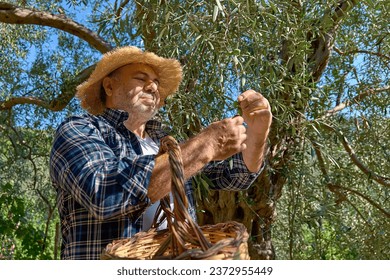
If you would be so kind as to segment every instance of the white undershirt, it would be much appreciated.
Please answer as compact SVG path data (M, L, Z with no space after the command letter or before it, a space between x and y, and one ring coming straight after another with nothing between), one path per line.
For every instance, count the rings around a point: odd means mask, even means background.
M146 134L146 137L143 139L139 137L138 138L139 141L142 149L143 155L155 155L158 153L159 149L158 145ZM158 201L153 204L147 208L143 215L143 220L142 231L146 231L149 230L152 224L156 210L159 205L159 201ZM158 229L163 229L167 227L167 223L165 221L165 223L161 225ZM171 207L173 210L172 195L171 197Z
M138 139L140 143L142 149L143 155L155 155L158 153L159 149L158 145L146 134L146 137L143 139L137 136Z

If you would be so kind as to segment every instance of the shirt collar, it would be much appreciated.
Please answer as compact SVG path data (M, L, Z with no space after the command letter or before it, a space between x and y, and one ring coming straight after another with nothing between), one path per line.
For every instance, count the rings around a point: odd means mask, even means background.
M128 115L129 116L127 112L120 110L118 110L107 108L102 115L109 123L116 127L123 123L124 121L128 119Z

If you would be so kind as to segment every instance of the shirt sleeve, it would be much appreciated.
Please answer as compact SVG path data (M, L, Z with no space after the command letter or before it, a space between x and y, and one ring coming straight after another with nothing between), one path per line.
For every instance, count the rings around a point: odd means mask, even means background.
M230 158L223 161L215 161L210 163L203 168L202 173L208 177L212 184L209 188L216 190L224 190L237 191L244 190L250 187L251 185L260 174L264 168L264 163L258 172L254 173L248 170L245 164L241 153L239 153L234 155Z
M62 124L57 131L54 141L50 161L50 171L53 184L67 192L92 215L99 220L104 220L124 215L129 215L141 212L150 201L147 195L147 189L155 162L153 155L140 156L136 155L119 159L105 142L98 129L85 119L79 118L74 118Z

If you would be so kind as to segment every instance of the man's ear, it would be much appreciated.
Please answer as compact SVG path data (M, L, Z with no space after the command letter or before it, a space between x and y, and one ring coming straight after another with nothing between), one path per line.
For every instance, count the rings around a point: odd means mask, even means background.
M102 85L104 89L107 96L112 96L113 92L113 82L111 78L109 77L105 77L102 82Z

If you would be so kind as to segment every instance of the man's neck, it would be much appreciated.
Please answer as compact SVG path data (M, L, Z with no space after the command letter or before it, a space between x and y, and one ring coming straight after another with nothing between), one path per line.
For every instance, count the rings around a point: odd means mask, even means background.
M146 134L145 128L146 124L146 121L141 121L139 120L137 121L131 118L128 118L124 123L125 127L141 138L145 138Z

